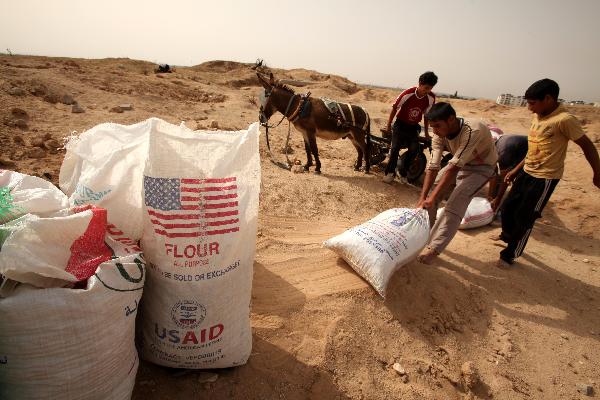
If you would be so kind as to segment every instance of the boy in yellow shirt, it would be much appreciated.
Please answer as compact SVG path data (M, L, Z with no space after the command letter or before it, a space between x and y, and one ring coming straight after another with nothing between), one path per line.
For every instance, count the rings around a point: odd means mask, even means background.
M543 209L563 174L565 157L569 140L573 140L582 150L594 173L593 184L600 189L600 160L595 146L584 133L578 120L558 103L559 86L554 80L542 79L532 84L527 90L525 94L529 110L534 113L528 138L528 150L526 158L505 176L505 180L508 184L514 180L513 186L502 207L502 231L497 239L507 243L507 247L500 252L500 257L497 267L507 267L522 254L536 219L540 217Z

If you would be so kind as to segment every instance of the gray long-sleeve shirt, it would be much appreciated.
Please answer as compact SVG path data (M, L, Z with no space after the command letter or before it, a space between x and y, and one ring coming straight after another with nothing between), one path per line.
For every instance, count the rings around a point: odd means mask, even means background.
M470 121L459 119L461 123L461 128L459 134L452 139L444 138L434 134L432 142L432 156L427 169L440 169L442 154L444 150L450 151L454 157L448 162L462 169L465 166L474 166L487 165L495 167L498 157L489 128L481 121Z

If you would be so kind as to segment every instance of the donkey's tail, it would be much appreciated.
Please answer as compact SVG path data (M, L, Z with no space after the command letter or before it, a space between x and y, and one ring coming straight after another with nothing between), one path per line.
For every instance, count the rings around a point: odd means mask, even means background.
M371 127L370 123L371 121L369 115L366 110L362 109L365 114L366 120L366 126L365 130L366 138L366 143L367 157L371 156L370 155L371 145L371 140L370 127Z

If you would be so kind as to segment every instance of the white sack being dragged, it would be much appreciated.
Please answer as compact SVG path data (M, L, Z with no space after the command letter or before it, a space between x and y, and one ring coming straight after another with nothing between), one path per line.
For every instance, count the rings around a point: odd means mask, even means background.
M166 124L157 124L151 132L143 180L144 202L144 230L141 243L149 266L141 317L142 343L141 354L143 359L165 366L196 369L229 367L244 364L250 355L252 338L249 315L255 249L260 179L260 162L258 150L258 124L251 125L247 131L229 132L197 132Z
M71 206L93 204L108 210L109 222L118 226L132 239L140 240L143 228L142 219L143 215L142 210L143 201L142 194L143 172L148 151L148 142L150 133L156 126L168 123L156 118L152 118L130 126L108 123L100 124L71 139L66 145L66 152L59 175L59 185L63 192L67 194Z
M111 259L99 265L82 289L60 288L39 289L27 284L18 285L7 298L0 298L0 399L104 400L126 400L131 398L139 362L134 342L136 310L141 297L145 274L145 265L139 249L113 227L109 227L110 235L106 234L106 244L112 255Z
M423 209L415 209L398 208L385 211L368 221L362 224L349 229L341 234L326 241L322 244L337 253L362 277L374 287L381 296L385 298L385 291L390 278L396 270L416 257L429 240L429 219L427 211Z
M486 199L482 197L474 197L471 201L460 224L459 229L472 229L488 225L493 221L495 213L492 208L490 202ZM437 210L437 218L439 218L444 211L444 207Z
M41 178L7 170L0 169L0 224L4 223L28 213L43 217L47 216L57 211L68 207L69 203L67 196L51 183Z

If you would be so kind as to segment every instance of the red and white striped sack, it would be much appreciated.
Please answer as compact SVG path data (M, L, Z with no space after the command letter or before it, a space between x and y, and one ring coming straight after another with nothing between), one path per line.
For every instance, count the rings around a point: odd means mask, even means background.
M474 197L469 204L464 216L463 217L460 224L459 229L463 230L466 229L472 229L488 225L494 220L495 213L491 206L490 202L486 198L480 197ZM438 220L445 208L439 208L437 212L437 216Z

